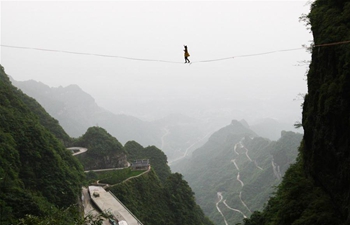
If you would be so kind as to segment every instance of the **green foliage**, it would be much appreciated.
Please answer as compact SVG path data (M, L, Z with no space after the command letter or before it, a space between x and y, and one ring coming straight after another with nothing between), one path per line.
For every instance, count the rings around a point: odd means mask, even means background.
M195 204L193 193L187 182L182 179L182 175L178 174L172 174L168 177L163 186L160 182L155 172L152 169L149 173L121 184L112 187L111 190L135 215L143 224L164 225L190 224L203 225L213 225L204 215L199 206Z
M100 127L90 127L83 136L73 141L72 146L81 146L87 148L88 150L86 153L80 154L76 156L82 164L84 166L84 170L88 170L110 168L125 167L127 163L126 158L125 150L121 144L116 138L112 136L104 129Z
M315 186L313 182L307 177L305 175L303 167L303 163L299 157L297 162L288 169L281 184L278 186L276 194L269 201L263 212L255 212L250 218L244 220L244 225L260 224L261 225L286 225L327 224L341 224L339 218L335 212L334 206L329 196L319 187Z
M27 214L38 215L45 214L45 208L53 206L66 207L75 203L80 192L83 178L82 168L78 161L67 151L61 142L42 125L39 119L48 116L44 111L39 113L39 109L33 113L28 105L32 104L35 105L34 100L29 98L16 88L12 86L6 74L1 69L0 74L0 162L0 188L1 222L5 224L12 222L19 218L23 217ZM52 119L45 118L46 125L54 127L57 126Z
M75 144L87 147L89 149L88 154L96 156L105 155L115 152L124 152L123 146L121 144L117 139L112 136L104 129L100 127L90 127L82 137L77 140L74 144Z
M93 97L86 93L78 85L71 85L64 87L50 87L40 82L30 80L28 81L13 81L14 85L20 88L23 92L37 100L54 118L58 119L61 125L68 134L72 137L79 137L93 124L97 124L105 129L122 143L127 143L131 138L141 143L151 143L159 146L162 133L158 126L151 122L146 122L132 116L124 115L116 115L99 107Z
M348 152L350 147L349 139L350 139L350 68L350 44L335 45L319 47L314 47L312 54L312 61L310 65L310 70L308 74L308 94L305 100L303 111L304 145L302 156L305 163L305 173L315 182L315 186L320 188L329 195L336 206L339 214L343 221L349 221L350 203L349 199L350 193L350 177L347 175L350 171L350 157ZM313 3L309 16L314 40L316 46L327 43L348 41L350 36L350 0L324 1L318 0Z
M350 194L350 165L349 144L350 124L350 44L339 44L350 39L350 0L317 0L312 3L311 11L308 16L303 18L311 27L315 45L312 50L312 60L308 74L308 90L303 107L303 118L302 123L304 130L304 138L300 150L298 161L292 166L288 170L274 197L269 202L262 213L257 214L260 216L245 220L245 225L254 224L261 219L263 225L281 225L332 224L336 225L349 224ZM319 46L328 43L340 43L335 45Z
M208 219L205 218L203 213L195 202L194 194L186 181L184 181L181 174L177 173L170 175L164 184L165 196L167 200L167 205L170 210L173 214L168 218L175 224L210 224Z
M22 100L31 111L38 117L39 121L41 124L43 126L59 140L65 145L67 146L72 140L59 124L59 122L48 114L42 106L34 99L26 95L21 92L18 93L22 95L21 98Z
M255 137L254 133L237 122L232 124L216 132L205 145L195 151L192 156L183 166L181 171L186 179L189 183L196 195L197 202L212 221L219 225L224 225L225 223L221 215L216 208L216 202L218 202L217 192L221 192L225 201L228 206L239 210L247 216L251 215L251 211L261 210L268 200L274 190L273 187L279 183L280 176L277 177L273 170L272 159L279 167L282 176L291 163L295 162L298 147L302 138L302 134L297 134L293 132L281 132L281 138L277 141L271 141L265 138ZM218 206L225 216L228 223L233 224L240 222L244 218L241 214L230 210L222 201ZM238 172L244 187L237 179ZM241 198L242 198L247 207L242 204ZM251 161L246 154L247 149Z
M130 169L132 168L124 168L126 169L108 171L100 172L92 172L94 173L88 172L90 173L90 177L92 177L92 174L95 174L94 179L92 179L92 181L96 181L99 180L101 184L102 183L106 183L110 185L118 184L119 183L125 180L130 177L136 176L146 171L142 170L140 170L134 171Z
M277 141L273 147L270 152L274 159L274 162L278 164L279 165L283 165L281 169L282 174L284 174L290 164L296 161L297 151L300 145L300 143L302 139L302 135L300 134L295 134L294 132L290 132L282 131L281 134L281 138Z
M265 219L261 212L257 211L254 211L251 215L249 219L244 219L244 225L261 225L265 224ZM239 224L241 224L240 222Z
M140 159L149 159L152 167L155 171L161 181L164 182L170 174L171 173L170 168L167 163L167 156L161 150L154 146L149 146L145 148L141 146L141 145L134 141L130 141L126 143L124 147L127 152L128 156L128 159L131 163L133 160Z

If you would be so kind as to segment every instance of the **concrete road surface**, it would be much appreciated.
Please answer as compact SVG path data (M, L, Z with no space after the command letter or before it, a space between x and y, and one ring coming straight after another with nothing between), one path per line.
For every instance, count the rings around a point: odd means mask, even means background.
M93 202L103 211L107 211L111 213L119 221L125 221L122 225L126 225L125 222L129 225L140 225L140 224L135 217L131 214L127 208L126 208L108 192L105 191L102 187L96 186L89 186L90 193L93 195L91 197ZM94 191L100 195L98 197L93 196Z

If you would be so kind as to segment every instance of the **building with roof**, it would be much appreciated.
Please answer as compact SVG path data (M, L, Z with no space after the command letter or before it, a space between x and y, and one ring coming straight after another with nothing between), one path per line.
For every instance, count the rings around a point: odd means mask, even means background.
M149 159L136 159L138 160L134 160L131 164L131 169L136 170L147 170L149 167L150 166Z

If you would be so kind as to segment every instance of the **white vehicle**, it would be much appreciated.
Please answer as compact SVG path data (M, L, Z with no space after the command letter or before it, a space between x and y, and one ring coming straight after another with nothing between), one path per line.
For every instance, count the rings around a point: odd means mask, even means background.
M128 225L126 221L122 220L123 221L119 221L118 224L119 225Z

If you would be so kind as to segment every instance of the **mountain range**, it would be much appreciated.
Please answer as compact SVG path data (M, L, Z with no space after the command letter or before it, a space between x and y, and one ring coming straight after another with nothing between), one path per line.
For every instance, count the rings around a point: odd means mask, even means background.
M204 144L212 133L223 126L224 124L215 122L215 118L194 118L178 113L169 115L150 122L142 120L133 116L121 114L116 114L104 109L98 105L92 96L85 92L78 85L70 85L66 87L52 87L37 81L32 80L24 81L18 81L11 79L12 83L28 95L36 99L45 109L51 116L57 119L69 136L74 137L82 136L89 127L94 126L98 126L102 127L124 144L128 141L133 140L145 146L154 145L161 149L167 154L170 164L177 161L181 160L188 155L194 150ZM281 123L273 119L264 118L249 127L259 135L274 140L278 139L282 130L287 130L291 125Z
M172 218L166 224L193 224L212 225L211 221L205 216L200 208L195 202L192 190L180 174L171 174L165 154L154 146L144 148L136 142L128 142L128 146L123 146L117 139L100 127L89 127L85 134L78 138L72 138L68 136L56 120L50 116L36 100L28 96L12 85L2 66L0 66L0 185L0 224L36 225L55 224L76 225L101 224L99 217L95 220L88 215L82 215L83 200L81 198L82 188L88 181L85 176L82 163L85 167L126 166L128 155L137 159L144 157L151 159L150 163L153 168L146 174L124 182L113 183L113 189L128 206L140 218L147 224L163 224L167 219ZM83 162L66 149L72 145L79 145L89 149L84 153L90 157L83 157ZM156 201L149 207L150 200ZM168 198L175 194L176 198ZM152 217L149 212L153 212Z
M216 131L203 146L195 150L191 156L173 166L172 170L182 173L193 189L198 203L214 223L220 225L231 224L235 224L250 216L252 212L263 209L262 208L274 191L274 186L280 183L285 172L291 163L295 162L302 135L297 133L292 132L282 131L280 139L275 141L260 137L253 131L249 127L245 121L241 122L234 120L229 125Z

